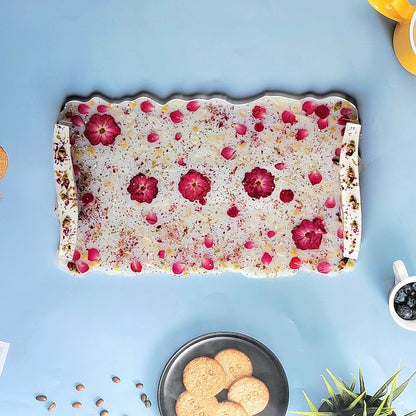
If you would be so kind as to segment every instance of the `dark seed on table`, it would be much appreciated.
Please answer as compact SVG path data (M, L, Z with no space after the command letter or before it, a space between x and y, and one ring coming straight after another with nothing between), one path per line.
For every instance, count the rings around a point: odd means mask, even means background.
M108 416L109 414L108 410L103 410L100 412L100 416Z
M142 402L145 402L147 399L147 395L143 393L144 394L141 394L140 398Z
M37 395L36 398L36 400L41 401L47 401L47 396L43 395Z
M143 384L141 383L137 383L136 386L136 388L140 389L143 388Z
M85 390L85 386L82 384L77 384L75 388L76 388L77 391L81 391Z
M101 407L103 405L104 401L102 398L99 398L95 403L95 404L97 407Z
M146 408L150 408L151 406L151 401L149 400L147 400L143 403L145 403Z
M55 403L51 403L47 409L50 413L51 412L55 410L56 409L56 405Z
M119 377L115 376L113 376L112 379L113 382L116 383L120 383L120 381L121 381Z
M80 408L82 407L82 403L80 402L74 402L72 405L73 408Z

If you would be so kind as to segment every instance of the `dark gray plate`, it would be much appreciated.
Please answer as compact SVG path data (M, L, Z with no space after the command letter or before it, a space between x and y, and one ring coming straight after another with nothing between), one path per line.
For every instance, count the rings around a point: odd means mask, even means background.
M191 360L199 356L213 357L221 350L227 348L235 348L245 353L251 359L253 366L253 376L258 378L266 384L270 393L270 399L266 408L258 416L284 416L287 409L289 397L289 391L287 377L281 364L277 358L268 348L258 341L245 335L231 332L216 332L203 335L190 341L180 348L170 359L163 370L158 387L158 403L161 416L175 416L175 401L185 389L182 379L184 368ZM226 400L226 389L216 395L219 401Z

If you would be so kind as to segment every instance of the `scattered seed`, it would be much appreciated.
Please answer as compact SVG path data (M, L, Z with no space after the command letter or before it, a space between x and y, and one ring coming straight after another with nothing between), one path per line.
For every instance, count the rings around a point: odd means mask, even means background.
M47 401L47 396L43 395L37 395L36 398L36 400L41 401Z
M112 379L113 382L116 383L120 383L120 381L121 381L119 377L115 376L113 376Z
M151 406L151 401L149 400L145 400L145 406L146 408L150 408Z
M100 416L108 416L109 414L108 410L104 410L106 409L102 410L100 413Z
M147 396L144 392L143 394L141 394L140 398L142 402L145 402L147 400Z
M95 404L97 407L101 407L103 405L104 401L102 398L99 398L95 403Z
M137 383L136 386L136 388L140 389L143 388L143 384L141 383Z
M85 386L82 384L77 384L75 388L76 388L77 391L81 391L85 390Z
M47 409L50 413L51 412L55 410L56 408L56 404L53 402L52 402Z
M82 407L82 403L80 402L74 402L72 405L73 408L80 408Z

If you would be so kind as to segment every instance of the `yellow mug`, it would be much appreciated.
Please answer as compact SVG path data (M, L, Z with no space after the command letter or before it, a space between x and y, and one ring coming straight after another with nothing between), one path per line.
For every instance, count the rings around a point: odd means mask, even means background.
M416 75L416 6L412 5L406 0L368 0L372 7L387 17L398 22L394 31L393 42L394 51L399 61L404 68L411 73Z

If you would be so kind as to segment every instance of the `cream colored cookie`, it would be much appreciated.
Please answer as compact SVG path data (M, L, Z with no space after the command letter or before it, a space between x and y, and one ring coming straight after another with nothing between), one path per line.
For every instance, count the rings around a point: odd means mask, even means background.
M8 160L7 155L3 148L1 146L0 149L0 178L2 178L6 172L8 167Z
M207 398L201 398L195 397L185 390L179 397L176 402L175 409L177 416L217 416L217 410L218 402L215 396Z
M236 403L229 401L226 401L218 403L216 416L248 416L247 413L242 406Z
M243 377L247 376L251 376L253 371L253 367L250 358L245 354L237 349L229 348L230 349L225 349L219 352L214 358L216 360L220 363L224 370L226 375L226 389L235 381Z
M260 380L254 377L243 377L232 384L229 389L227 399L237 403L243 407L249 416L255 415L263 410L267 405L269 401L269 391L266 385Z
M222 390L224 389L226 376L223 368L217 361L211 358L205 356L196 358L187 364L183 373L183 382L185 387L193 396L205 398L214 396Z

